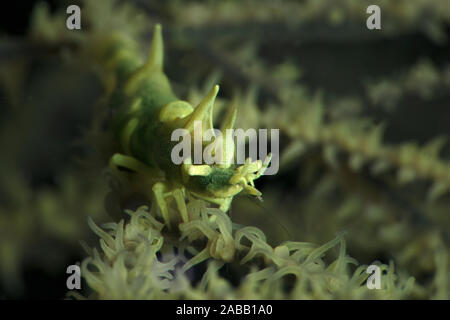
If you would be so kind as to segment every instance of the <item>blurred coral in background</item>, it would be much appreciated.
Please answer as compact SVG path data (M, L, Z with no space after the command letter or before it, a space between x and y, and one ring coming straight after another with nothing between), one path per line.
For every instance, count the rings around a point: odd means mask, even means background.
M224 299L407 299L448 299L450 294L449 252L450 212L450 147L447 141L450 130L450 6L448 0L376 1L382 11L382 30L366 29L367 8L372 2L364 0L269 0L187 1L175 0L93 1L30 2L28 20L2 28L0 45L0 298L66 298L66 266L79 263L84 279L82 292L69 294L76 297L146 299L177 298ZM280 128L280 173L256 180L264 202L244 196L235 198L227 214L201 201L188 203L189 214L199 220L180 226L180 238L171 239L138 198L131 204L111 188L105 169L110 154L98 104L106 96L101 71L86 56L92 35L119 30L138 41L143 58L147 56L154 24L163 24L165 47L165 70L176 94L196 106L214 84L221 83L221 92L215 103L215 118L222 118L225 105L238 104L236 128ZM372 263L382 266L384 290L367 290L365 268ZM81 6L82 30L66 29L66 7L74 2ZM229 234L237 256L232 262L224 262L220 250L208 250ZM178 258L198 256L207 245L204 261L190 260L189 271L181 273ZM91 249L100 237L101 249Z

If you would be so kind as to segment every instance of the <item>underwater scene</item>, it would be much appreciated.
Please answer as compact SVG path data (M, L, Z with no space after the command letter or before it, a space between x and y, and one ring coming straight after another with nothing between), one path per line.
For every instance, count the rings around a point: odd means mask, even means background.
M89 0L29 1L12 2L2 9L0 39L0 300L32 299L83 300L444 300L450 299L450 41L450 0Z

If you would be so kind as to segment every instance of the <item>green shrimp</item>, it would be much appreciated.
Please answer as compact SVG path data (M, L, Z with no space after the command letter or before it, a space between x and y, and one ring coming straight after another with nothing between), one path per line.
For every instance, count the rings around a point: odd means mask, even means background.
M186 205L186 198L195 197L218 205L222 211L227 212L234 196L242 192L258 197L262 194L254 187L254 181L263 174L270 160L270 153L264 162L260 160L252 161L248 158L242 166L233 165L233 159L235 147L232 139L223 139L222 143L227 147L221 149L224 162L220 164L193 164L190 158L177 165L171 160L171 152L177 142L171 139L172 132L176 129L183 128L192 134L195 124L201 122L203 130L213 129L212 118L214 102L220 86L214 86L195 109L189 102L178 99L171 88L170 82L163 70L163 42L161 25L155 25L149 59L142 64L137 51L131 41L118 34L113 35L99 47L96 53L111 76L106 78L108 101L112 116L109 126L121 149L110 158L109 165L115 172L120 172L119 168L124 168L132 171L134 175L150 182L146 184L158 207L165 223L169 228L175 218L169 215L170 202L175 200L182 222L190 221ZM229 108L221 127L221 132L233 128L237 110L235 105Z

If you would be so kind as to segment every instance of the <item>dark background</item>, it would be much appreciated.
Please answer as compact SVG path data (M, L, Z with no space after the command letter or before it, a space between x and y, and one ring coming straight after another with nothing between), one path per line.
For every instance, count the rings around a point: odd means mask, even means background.
M312 90L319 88L326 89L331 98L355 93L363 96L364 85L360 80L362 75L377 78L396 70L403 70L425 57L440 67L449 62L450 47L448 43L441 45L435 43L421 33L412 33L395 37L363 42L347 40L331 40L334 32L329 32L327 41L316 41L312 36L302 41L294 42L278 38L279 43L268 43L262 52L268 60L276 62L279 48L296 54L301 61L304 69L303 83ZM389 117L387 136L390 141L397 142L412 139L422 143L436 136L450 133L449 125L450 113L449 103L450 99L450 90L444 88L427 101L413 95L407 95L401 99L395 113L387 115L382 109L371 107L371 102L365 98L364 102L368 105L367 114L377 121ZM29 171L34 188L55 184L55 174L58 170L58 164L70 158L75 153L82 155L84 149L70 143L81 134L81 128L88 127L91 115L89 110L78 108L75 100L64 109L73 111L53 114L54 118L53 126L49 124L45 136L38 138L48 141L54 139L52 154L48 149L44 149L35 154L36 158L23 160L23 170ZM66 294L66 274L51 273L29 264L23 270L25 289L19 296L1 295L3 291L0 286L0 298L53 299L59 299ZM2 3L0 14L0 35L19 39L27 33L31 10L37 1L21 0ZM290 185L290 172L275 178L280 185ZM67 257L67 262L78 261L82 258L78 249L68 248L75 253ZM50 157L52 165L43 168L33 164L40 159L45 162ZM88 100L94 102L99 86L86 95ZM58 8L59 0L47 1L52 10ZM446 26L446 34L450 38L450 27ZM449 155L449 146L444 149L444 155ZM423 105L433 106L432 112ZM64 123L63 127L56 125L60 121ZM39 64L34 72L39 73ZM84 88L73 89L83 92ZM273 51L273 45L278 49ZM33 139L28 144L33 145Z

